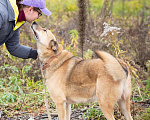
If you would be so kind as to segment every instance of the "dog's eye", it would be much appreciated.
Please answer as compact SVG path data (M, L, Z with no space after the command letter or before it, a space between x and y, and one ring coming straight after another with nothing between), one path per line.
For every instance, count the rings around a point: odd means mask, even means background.
M44 29L44 32L47 32L47 29Z

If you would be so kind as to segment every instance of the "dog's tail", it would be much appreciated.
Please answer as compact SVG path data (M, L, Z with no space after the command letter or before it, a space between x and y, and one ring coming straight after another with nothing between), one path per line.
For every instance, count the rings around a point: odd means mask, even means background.
M126 79L128 75L128 71L127 66L122 60L118 59L117 59L108 53L103 51L95 51L95 52L100 59L102 59L103 62L104 60L105 66L109 74L113 77L114 81L126 80L124 79Z

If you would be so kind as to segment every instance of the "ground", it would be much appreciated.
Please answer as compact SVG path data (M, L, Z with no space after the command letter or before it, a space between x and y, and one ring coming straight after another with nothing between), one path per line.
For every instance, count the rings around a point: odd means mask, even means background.
M42 106L40 112L31 112L30 110L28 111L12 111L14 110L8 107L9 108L5 108L12 113L11 117L6 114L5 112L1 111L0 112L0 116L1 120L48 120L48 118L45 107ZM147 100L142 102L135 102L137 101L131 102L131 113L134 120L141 120L143 119L137 116L143 116L143 118L144 120L148 120L148 117L144 117L144 111L149 108L150 108L150 99ZM77 109L72 109L71 120L89 120L89 117L91 113L90 114L89 108L92 106L87 105L83 107L85 108ZM124 120L124 119L123 115L119 112L118 113L119 109L117 105L116 105L114 109L114 114L115 118L120 120ZM52 113L51 114L52 120L58 120L58 115L56 111L56 109L49 109L54 112ZM101 116L98 118L90 118L90 120L105 120L105 119L102 113ZM95 109L100 111L99 105L97 104L91 109ZM88 112L89 116L87 116L86 115ZM95 114L94 112L91 114ZM85 118L82 117L85 116L87 117L83 117ZM43 112L42 110L43 108Z

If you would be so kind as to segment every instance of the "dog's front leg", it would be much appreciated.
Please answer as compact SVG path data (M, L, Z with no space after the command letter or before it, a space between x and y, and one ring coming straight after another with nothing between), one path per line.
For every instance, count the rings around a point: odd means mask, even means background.
M71 104L66 103L66 120L70 120L71 110Z
M66 102L62 101L63 102L57 102L56 105L58 115L59 119L60 120L66 120Z

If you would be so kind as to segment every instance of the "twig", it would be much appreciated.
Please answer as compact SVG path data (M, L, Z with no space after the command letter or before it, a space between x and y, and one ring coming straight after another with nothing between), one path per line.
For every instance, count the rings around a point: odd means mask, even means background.
M142 97L140 89L140 85L138 83L136 79L134 80L136 81L139 93L140 96L143 102L143 97Z

